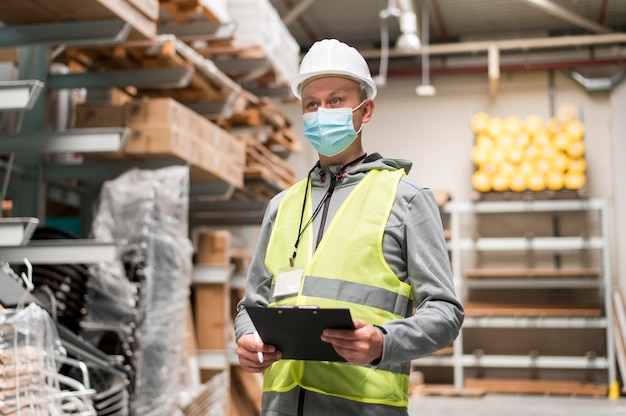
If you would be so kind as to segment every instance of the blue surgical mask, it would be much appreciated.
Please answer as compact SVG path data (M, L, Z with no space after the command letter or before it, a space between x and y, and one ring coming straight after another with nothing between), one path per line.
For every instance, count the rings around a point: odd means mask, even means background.
M320 154L330 157L340 153L350 146L358 136L358 132L354 130L352 113L362 106L365 102L365 100L353 109L349 108L336 108L330 109L319 107L316 112L306 113L303 116L304 128L304 136Z

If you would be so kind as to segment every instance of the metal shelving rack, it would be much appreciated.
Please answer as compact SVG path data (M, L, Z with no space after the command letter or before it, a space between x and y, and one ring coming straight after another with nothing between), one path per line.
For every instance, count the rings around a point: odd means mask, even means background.
M0 82L0 112L16 111L18 120L14 131L0 131L0 152L10 155L9 162L3 164L5 179L1 197L5 196L8 179L12 173L16 173L22 189L29 189L30 202L19 207L21 217L0 219L0 227L3 236L0 245L0 261L11 263L21 263L25 257L33 264L90 263L111 260L117 258L118 242L97 242L86 238L68 241L30 241L33 232L39 223L42 202L45 198L46 176L40 160L42 155L61 153L116 151L123 147L130 133L130 129L74 129L63 131L44 131L44 101L49 80L48 63L52 48L69 45L120 42L126 38L131 28L129 23L119 20L101 21L50 23L0 26L0 47L20 47L19 80Z
M612 300L612 279L608 249L607 202L603 199L573 199L562 200L479 201L453 201L445 205L444 212L450 215L451 237L449 243L454 280L459 296L463 297L467 289L517 289L558 288L593 289L602 294L604 315L599 317L521 316L467 316L461 332L454 344L452 357L428 357L417 362L454 366L454 388L463 389L465 381L465 369L469 367L499 368L605 370L610 393L617 382L616 370ZM492 355L482 355L468 354L464 349L464 332L477 328L516 329L600 329L605 331L606 347L604 356L586 356ZM543 278L532 277L492 278L469 282L465 275L463 253L498 252L533 252L566 253L574 250L583 251L599 251L600 274L596 279L586 276L551 278L547 275ZM543 213L556 216L567 212L575 212L598 215L598 236L559 237L483 238L466 238L463 234L466 217L473 217L478 220L492 214L504 215L508 214Z

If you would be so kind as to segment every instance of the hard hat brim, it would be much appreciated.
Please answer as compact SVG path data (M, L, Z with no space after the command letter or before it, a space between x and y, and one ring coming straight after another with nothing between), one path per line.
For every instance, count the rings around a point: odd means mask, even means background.
M303 86L308 82L318 78L335 76L347 78L353 80L358 83L362 82L366 84L367 96L368 99L374 99L377 92L377 88L375 82L370 78L357 77L353 72L338 70L319 70L321 71L316 71L299 74L296 75L291 78L290 83L291 90L294 96L300 99Z

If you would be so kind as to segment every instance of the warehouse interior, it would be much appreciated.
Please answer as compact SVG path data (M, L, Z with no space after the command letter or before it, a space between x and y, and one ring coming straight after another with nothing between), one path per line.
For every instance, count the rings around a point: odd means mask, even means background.
M302 107L288 87L302 56L317 39L336 38L356 48L366 59L378 87L374 117L363 129L364 150L413 161L409 176L431 188L437 196L456 289L467 313L459 339L447 348L412 362L409 414L492 415L626 414L626 302L621 290L626 284L626 184L626 118L626 2L617 0L143 0L6 0L0 3L0 261L0 342L3 414L170 415L259 415L262 376L243 372L238 364L233 331L234 307L243 294L247 269L269 199L306 176L319 157L303 136Z

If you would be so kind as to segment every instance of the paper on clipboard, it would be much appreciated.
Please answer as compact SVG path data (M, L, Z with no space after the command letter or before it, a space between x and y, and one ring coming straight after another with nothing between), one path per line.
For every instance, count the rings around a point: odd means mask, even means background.
M323 330L327 328L333 328L350 329L354 328L349 309L345 308L280 307L272 308L253 306L245 307L264 343L273 345L282 352L282 359L290 359L324 361L346 361L337 354L330 343L322 341L320 337Z

